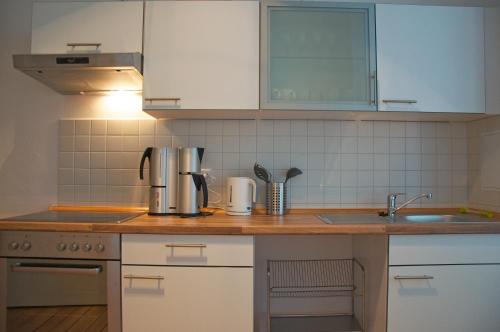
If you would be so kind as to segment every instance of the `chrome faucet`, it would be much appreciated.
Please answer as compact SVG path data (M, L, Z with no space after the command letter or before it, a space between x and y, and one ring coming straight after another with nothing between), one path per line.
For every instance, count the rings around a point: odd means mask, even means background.
M412 198L398 206L396 201L398 196L403 195L405 195L405 193L392 193L388 195L387 200L387 215L392 219L394 219L397 211L406 206L419 199L423 198L432 199L432 194L430 191L429 193L423 194L418 195Z

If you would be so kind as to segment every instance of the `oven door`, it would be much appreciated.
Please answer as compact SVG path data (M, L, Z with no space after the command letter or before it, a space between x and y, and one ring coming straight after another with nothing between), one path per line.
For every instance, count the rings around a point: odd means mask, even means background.
M0 300L0 309L3 309L7 327L6 331L62 330L73 329L89 331L120 331L120 266L119 261L48 259L8 258L2 259L4 282L6 293L3 300L6 310L2 308L2 300ZM0 313L0 324L2 315Z

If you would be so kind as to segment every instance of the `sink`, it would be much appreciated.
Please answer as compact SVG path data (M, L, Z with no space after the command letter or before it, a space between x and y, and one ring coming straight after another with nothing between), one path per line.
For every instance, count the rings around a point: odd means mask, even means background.
M331 214L317 215L318 218L325 223L332 225L337 224L341 225L354 224L373 224L396 223L412 223L416 224L435 223L463 223L500 222L500 220L488 219L475 215L470 215L432 214L404 214L396 214L395 220L392 220L388 217L383 217L376 214Z
M454 215L396 215L396 221L399 221L415 223L430 223L451 222L466 222L466 220Z

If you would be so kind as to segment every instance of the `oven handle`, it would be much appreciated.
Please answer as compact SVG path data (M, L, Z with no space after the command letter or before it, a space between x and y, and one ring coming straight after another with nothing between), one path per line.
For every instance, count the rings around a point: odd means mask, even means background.
M46 273L58 273L63 274L86 275L96 275L102 272L103 269L101 265L70 264L64 264L42 263L16 263L11 266L11 272L23 272Z

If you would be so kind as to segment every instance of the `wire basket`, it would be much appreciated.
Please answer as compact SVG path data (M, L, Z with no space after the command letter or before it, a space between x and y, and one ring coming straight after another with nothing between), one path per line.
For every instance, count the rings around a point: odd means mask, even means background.
M268 304L269 326L277 326L276 322L272 324L272 318L279 320L311 317L311 321L316 315L309 314L280 316L272 317L270 307L272 298L313 297L351 297L351 312L331 313L332 321L344 318L350 319L352 328L344 331L364 331L365 317L365 269L356 259L318 259L316 260L268 260Z

